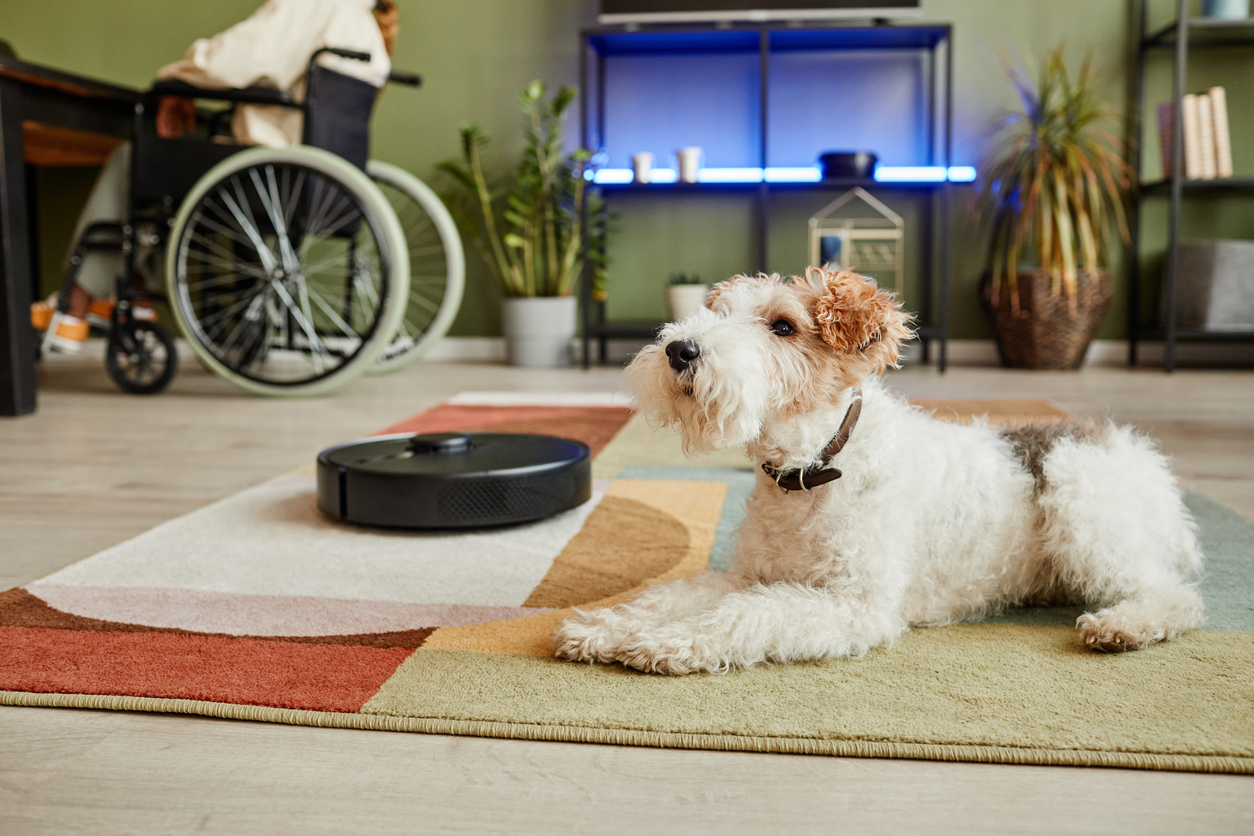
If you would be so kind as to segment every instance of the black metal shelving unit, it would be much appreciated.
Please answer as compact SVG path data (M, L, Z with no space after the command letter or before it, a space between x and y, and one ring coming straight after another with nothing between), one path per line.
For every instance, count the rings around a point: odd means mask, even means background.
M1130 365L1137 365L1139 340L1162 340L1164 370L1170 372L1176 368L1177 344L1181 342L1254 342L1254 332L1217 331L1178 326L1178 278L1180 223L1185 195L1254 194L1254 177L1235 177L1211 180L1186 179L1184 168L1184 141L1182 99L1186 91L1189 50L1254 46L1254 18L1232 20L1190 17L1188 0L1176 0L1176 20L1152 33L1148 31L1148 0L1141 0L1136 95L1136 109L1133 162L1138 174L1141 170L1144 129L1145 79L1147 61L1154 51L1171 49L1174 61L1173 86L1172 163L1170 176L1162 180L1142 184L1136 197L1132 229L1132 259L1130 272L1128 329ZM1140 236L1143 200L1168 197L1168 245L1163 274L1163 321L1147 323L1142 321L1143 284L1140 263Z
M893 50L922 50L928 55L927 165L948 167L952 165L953 135L952 115L953 27L947 24L889 25L879 21L865 26L809 24L739 24L720 26L597 27L583 31L580 76L585 95L580 97L583 147L598 148L605 140L605 55L624 48L639 54L668 38L687 39L684 48L700 53L702 37L745 40L756 39L760 92L758 107L758 165L764 172L768 166L771 53L790 41L814 44L824 49ZM853 178L806 182L782 182L667 184L597 184L610 201L615 193L644 193L662 198L671 193L731 194L753 201L758 270L767 270L771 194L787 192L844 190L856 186L874 190L914 193L926 196L922 289L917 329L924 363L930 360L930 341L937 341L937 365L943 373L947 363L949 263L949 182L887 182ZM605 363L609 338L653 339L663 323L607 321L605 303L592 300L590 271L584 270L580 301L584 369L591 364L593 342L597 343L599 361Z

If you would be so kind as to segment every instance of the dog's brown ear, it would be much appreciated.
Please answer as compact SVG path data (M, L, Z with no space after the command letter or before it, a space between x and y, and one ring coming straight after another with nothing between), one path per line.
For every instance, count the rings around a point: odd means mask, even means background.
M860 351L869 353L873 347L882 365L895 365L901 342L909 337L908 317L901 312L899 303L893 294L879 289L873 280L850 271L810 268L805 279L818 292L812 311L822 339L835 350L843 352Z

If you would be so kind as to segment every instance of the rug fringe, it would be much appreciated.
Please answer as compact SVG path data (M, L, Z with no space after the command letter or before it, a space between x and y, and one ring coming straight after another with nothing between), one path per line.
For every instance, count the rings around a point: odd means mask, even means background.
M0 705L58 707L184 714L293 725L615 745L876 758L894 758L977 763L1101 767L1212 773L1254 774L1254 758L1223 756L1043 749L831 739L692 734L625 729L543 725L326 712L190 700L108 695L52 694L0 691Z

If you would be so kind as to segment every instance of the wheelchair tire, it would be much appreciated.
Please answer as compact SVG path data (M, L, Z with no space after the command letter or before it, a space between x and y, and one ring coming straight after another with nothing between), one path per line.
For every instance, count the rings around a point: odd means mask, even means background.
M332 392L371 368L392 340L405 309L409 285L408 249L400 223L388 200L361 170L334 154L304 145L284 148L252 148L230 156L209 170L188 193L171 227L167 252L167 282L171 307L196 356L214 372L253 394L303 396Z
M418 178L401 168L381 161L370 160L366 172L388 199L402 226L408 247L410 274L409 301L395 337L368 372L372 374L392 372L414 361L446 334L461 304L464 287L465 259L458 230L450 214L436 193Z
M108 336L105 358L107 371L112 380L125 392L141 395L155 394L165 389L177 374L178 358L176 346L168 331L158 324L134 319L114 326Z

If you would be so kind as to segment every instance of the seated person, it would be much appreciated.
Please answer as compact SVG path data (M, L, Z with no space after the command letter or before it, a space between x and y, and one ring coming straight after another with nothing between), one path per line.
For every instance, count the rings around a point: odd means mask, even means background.
M182 59L158 70L158 79L176 79L204 88L272 87L292 92L298 101L303 99L307 64L314 51L327 46L369 53L369 63L325 54L318 59L321 65L380 87L387 81L400 16L394 0L269 0L250 17L212 38L196 40ZM72 353L81 353L89 330L89 320L111 319L115 279L125 267L120 251L97 250L86 253L72 292L67 315L62 317L52 341L53 348ZM128 215L131 154L129 142L117 147L102 169L81 214L72 241L76 243L89 223L123 221ZM301 143L303 114L300 109L242 104L235 109L231 130L236 143L279 147ZM178 137L194 127L196 109L193 100L164 96L159 105L156 122L159 136ZM38 331L49 327L56 302L55 298L32 305L32 322ZM159 259L159 253L144 252L142 246L135 263L141 267ZM150 281L159 280L160 266L147 269ZM153 316L137 310L136 316Z

